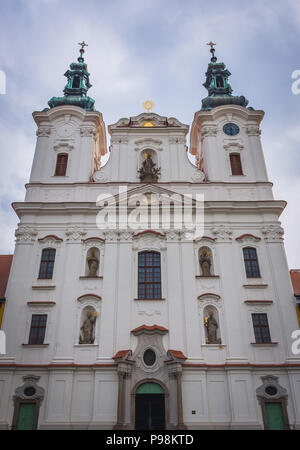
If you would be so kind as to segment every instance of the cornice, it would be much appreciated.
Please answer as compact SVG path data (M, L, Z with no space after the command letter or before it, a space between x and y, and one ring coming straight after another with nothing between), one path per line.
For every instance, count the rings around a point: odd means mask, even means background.
M231 211L236 213L243 212L265 212L274 213L278 216L283 212L287 202L280 200L231 201L208 201L204 203L205 211L225 212L227 213ZM44 213L42 212L51 213L62 211L86 213L95 213L99 212L99 206L97 206L95 202L14 202L12 205L14 210L19 218L25 213Z

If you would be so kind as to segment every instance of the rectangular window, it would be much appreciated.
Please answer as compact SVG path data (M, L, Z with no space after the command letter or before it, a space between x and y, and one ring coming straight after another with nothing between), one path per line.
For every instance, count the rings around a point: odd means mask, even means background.
M39 273L39 279L52 279L53 275L54 266L56 250L51 248L47 248L49 249L43 249L42 254Z
M42 344L44 343L45 333L46 329L47 315L43 314L33 314L32 317L30 332L29 339L29 344L34 345Z
M66 154L59 154L58 156L57 154L57 159L55 172L55 176L65 176L66 174L67 165L68 159L68 155Z
M261 313L257 314L252 314L252 318L254 330L255 340L256 343L271 343L271 339L268 322L267 314Z
M241 159L239 154L230 154L230 160L232 175L243 175L242 167L241 163Z
M161 274L160 257L160 253L156 252L141 252L138 256L138 299L161 299Z
M247 278L260 278L260 273L256 249L251 247L245 247L247 248L243 248L243 253L245 266L246 274Z

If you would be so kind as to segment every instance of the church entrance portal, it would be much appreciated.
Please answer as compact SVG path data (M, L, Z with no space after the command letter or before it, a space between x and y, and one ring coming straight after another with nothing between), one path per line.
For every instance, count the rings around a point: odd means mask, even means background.
M135 401L135 429L146 430L161 430L165 429L165 395L161 386L156 383L148 382L139 386L136 392Z

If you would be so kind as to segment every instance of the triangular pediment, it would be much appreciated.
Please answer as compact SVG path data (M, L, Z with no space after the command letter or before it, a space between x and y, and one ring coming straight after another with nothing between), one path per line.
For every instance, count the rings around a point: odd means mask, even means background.
M143 184L143 185L121 192L110 197L106 197L106 201L109 205L110 203L116 205L128 204L128 200L131 204L131 202L138 201L140 196L141 200L148 198L150 200L151 196L158 198L162 203L167 202L165 203L171 202L175 205L182 206L183 202L191 202L194 206L197 202L195 199L191 197L162 187L154 184ZM145 202L145 206L147 206L147 202ZM135 206L133 202L131 206Z

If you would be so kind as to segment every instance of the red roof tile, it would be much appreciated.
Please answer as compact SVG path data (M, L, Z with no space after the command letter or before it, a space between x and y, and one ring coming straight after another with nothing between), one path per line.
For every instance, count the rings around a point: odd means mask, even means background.
M296 295L300 295L300 269L292 269L294 270L290 270L290 274L293 287L294 293Z
M13 255L0 255L0 297L4 297L6 289L10 271L11 266L13 257Z

